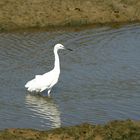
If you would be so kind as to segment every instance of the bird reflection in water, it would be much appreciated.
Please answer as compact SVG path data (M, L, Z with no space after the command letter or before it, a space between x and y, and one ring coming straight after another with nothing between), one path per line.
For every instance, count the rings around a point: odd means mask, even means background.
M52 98L42 97L38 95L36 96L28 94L26 97L25 101L28 108L29 109L34 112L34 115L37 116L38 116L43 119L51 121L50 122L51 128L59 128L61 126L60 111L59 112L58 107L54 102Z

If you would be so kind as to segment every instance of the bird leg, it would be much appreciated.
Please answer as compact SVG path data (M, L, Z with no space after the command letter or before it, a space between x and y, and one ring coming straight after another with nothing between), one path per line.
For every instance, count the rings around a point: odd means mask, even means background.
M48 97L50 97L51 88L50 90L49 88L48 93Z

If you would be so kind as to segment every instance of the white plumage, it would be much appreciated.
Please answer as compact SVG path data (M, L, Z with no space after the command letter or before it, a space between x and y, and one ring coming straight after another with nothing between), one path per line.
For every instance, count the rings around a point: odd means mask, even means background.
M36 75L35 78L30 81L28 81L25 85L25 86L29 92L41 92L47 89L48 89L48 96L50 96L50 93L52 88L58 81L60 73L60 63L58 54L58 50L61 49L65 49L65 47L61 44L56 44L54 47L54 53L55 57L54 68L50 71L42 75ZM70 50L72 49L67 49Z

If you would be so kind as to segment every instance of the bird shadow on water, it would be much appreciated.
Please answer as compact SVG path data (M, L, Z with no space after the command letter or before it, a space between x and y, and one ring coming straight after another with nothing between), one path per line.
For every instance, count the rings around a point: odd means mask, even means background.
M33 94L27 94L25 98L25 102L26 106L29 110L33 112L33 114L35 117L39 117L39 119L43 119L44 121L45 122L50 125L51 128L57 128L61 127L61 117L60 119L61 112L60 114L59 108L57 104L56 105L54 101L50 96L49 98L46 96L42 96L42 94L40 95L41 94L37 94L31 93Z

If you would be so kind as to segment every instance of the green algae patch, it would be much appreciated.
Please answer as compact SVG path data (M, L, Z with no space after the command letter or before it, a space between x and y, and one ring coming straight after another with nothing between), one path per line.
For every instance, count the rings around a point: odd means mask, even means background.
M0 132L0 140L139 140L140 138L140 122L138 121L127 120L125 121L113 121L108 123L104 125L93 125L85 123L80 125L67 127L59 128L47 131L42 131L27 129L8 129L1 131Z

